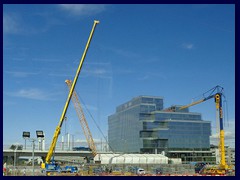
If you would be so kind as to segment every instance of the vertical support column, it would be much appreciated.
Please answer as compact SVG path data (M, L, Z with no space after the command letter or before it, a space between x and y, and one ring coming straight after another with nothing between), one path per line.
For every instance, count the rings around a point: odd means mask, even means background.
M42 139L38 138L38 150L41 150L41 140Z
M32 165L33 173L32 171L33 175L32 173L33 177L35 175L34 164L35 163L34 156L35 142L34 138L32 141L33 150L32 148Z
M63 134L61 143L62 147L62 150L64 150L64 136Z
M74 146L74 135L72 133L72 149Z
M14 151L14 176L16 176L16 157L17 145L16 148Z
M42 151L45 151L45 139L44 137L42 140ZM43 136L45 137L45 135Z
M70 134L68 132L67 137L68 150L70 150Z
M26 138L24 138L25 142L25 151L26 149Z

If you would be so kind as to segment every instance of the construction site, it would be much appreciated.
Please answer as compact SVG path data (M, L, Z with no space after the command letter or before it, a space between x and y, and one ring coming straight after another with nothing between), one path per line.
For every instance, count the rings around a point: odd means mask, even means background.
M223 88L218 85L206 92L202 98L187 105L181 106L172 106L167 108L163 108L162 97L147 97L143 96L137 97L117 107L116 113L109 117L109 138L107 141L108 151L103 152L99 152L93 138L75 87L96 27L100 23L95 19L85 48L74 78L73 80L66 80L65 83L69 89L69 93L57 126L53 134L51 143L45 154L40 154L41 163L34 162L34 158L26 164L16 166L15 161L16 157L14 153L14 164L8 165L3 168L3 172L4 176L84 176L235 176L235 164L230 164L226 157L226 153L225 138L223 126L223 114L222 103L224 96ZM194 139L184 139L185 136L174 141L167 140L171 135L175 132L168 130L177 125L176 120L181 116L183 124L189 122L193 124L187 129L190 133L200 127L203 129L197 137L205 133L209 139L210 129L210 122L203 122L199 114L189 112L188 108L209 100L214 100L216 109L216 114L219 125L219 145L214 152L218 154L220 162L216 163L216 157L214 160L212 153L205 142L205 136L198 141L194 142ZM68 153L79 153L79 157L72 156L63 154L58 156L57 153L61 151L61 147L57 145L59 136L66 114L70 101L74 105L81 127L86 139L88 149L76 149L72 148ZM148 110L136 115L136 122L142 120L141 128L137 129L139 125L134 129L129 127L135 127L136 125L133 120L132 116L126 116L126 124L121 125L115 122L119 119L124 118L123 112L126 114L136 106L147 105ZM184 142L187 146L190 140L194 150L184 149ZM118 128L126 134L126 138L119 137ZM13 152L17 153L24 150L15 148ZM29 134L25 132L23 138L30 138ZM134 133L140 135L134 139ZM140 138L140 147L136 144ZM70 158L67 162L61 159ZM126 139L130 139L128 143L126 145ZM197 148L194 145L198 147L201 142L201 147ZM39 152L35 151L35 156ZM176 144L182 144L175 147ZM40 135L38 137L45 137ZM129 121L127 117L130 117Z

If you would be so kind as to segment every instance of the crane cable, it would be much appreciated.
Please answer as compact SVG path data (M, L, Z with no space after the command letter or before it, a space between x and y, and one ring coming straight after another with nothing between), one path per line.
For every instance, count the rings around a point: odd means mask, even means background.
M223 100L224 106L224 111L226 115L227 116L223 116L224 118L224 124L227 120L227 124L229 128L229 124L228 111L228 103L226 99L226 97L224 101Z
M79 94L75 91L76 92L80 100L84 106L84 108L85 108L92 119L94 123L104 138L107 144L113 153L114 153L114 150L113 149L108 142L107 138L104 134L99 126L93 117L91 113L88 108L87 108L85 103L81 97L80 95L79 97Z
M226 116L224 115L223 117L224 125L224 127L227 120L227 124L229 128L229 124L228 111L228 105L226 95L225 97L224 92L222 88L222 97L224 98L223 103L223 110L224 114L226 114Z

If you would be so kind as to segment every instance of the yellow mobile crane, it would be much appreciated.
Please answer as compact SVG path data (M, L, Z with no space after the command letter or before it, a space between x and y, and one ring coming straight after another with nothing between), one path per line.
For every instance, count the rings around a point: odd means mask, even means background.
M96 20L94 20L94 23L88 39L86 46L81 59L75 76L66 101L59 123L56 128L54 133L50 147L48 152L44 163L42 163L41 167L45 170L48 175L48 172L60 171L61 169L59 166L52 161L51 163L51 161L53 157L53 153L55 150L56 145L58 137L60 133L61 129L69 104L71 98L80 73L85 57L93 35L96 25L100 22Z
M219 86L216 86L203 94L204 97L206 93L210 92L211 93L207 96L199 100L187 105L182 106L177 110L182 110L191 106L202 103L203 102L212 98L216 99L215 100L216 109L217 113L217 120L219 120L220 130L220 139L219 146L220 162L219 166L215 168L213 167L210 168L206 167L203 169L202 173L211 174L226 174L231 168L232 167L228 166L225 160L225 150L224 139L223 120L223 115L222 102L223 92L223 88ZM177 111L176 107L174 106L171 107L165 110L166 111Z
M95 144L90 130L86 119L82 108L77 94L75 90L74 89L72 96L72 101L74 105L75 109L77 113L77 115L80 121L80 123L86 139L87 141L87 143L92 152L93 156L93 158L97 155L97 151L96 146ZM70 80L66 80L65 82L67 85L70 90L73 82Z

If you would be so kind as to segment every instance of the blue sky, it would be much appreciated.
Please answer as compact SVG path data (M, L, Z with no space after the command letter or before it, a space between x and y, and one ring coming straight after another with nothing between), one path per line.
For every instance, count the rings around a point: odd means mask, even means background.
M140 95L164 96L164 108L176 104L184 105L191 103L192 98L196 97L217 85L224 87L228 105L228 120L226 119L224 124L227 145L234 146L235 140L235 14L234 5L225 4L213 5L208 4L196 5L166 5L162 4L124 5L85 5L81 4L75 5L29 5L25 4L13 5L3 5L3 144L24 143L22 136L22 131L30 131L34 138L36 130L44 130L46 138L46 144L50 144L55 128L59 121L68 92L67 85L63 82L67 79L73 79L93 24L93 20L98 19L100 23L97 27L76 86L76 90L93 117L103 132L107 137L107 122L108 116L114 113L117 106ZM73 105L70 104L67 114L68 121L63 124L62 134L68 132L74 135L74 140L79 141L85 139ZM189 111L202 113L202 119L212 121L213 138L215 137L216 123L214 98L198 105L191 107ZM87 117L94 139L99 140L103 138L87 111Z

